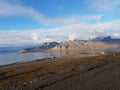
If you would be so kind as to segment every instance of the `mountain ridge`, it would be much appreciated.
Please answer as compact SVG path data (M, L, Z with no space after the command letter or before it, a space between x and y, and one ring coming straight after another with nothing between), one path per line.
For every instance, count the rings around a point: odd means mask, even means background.
M108 43L120 43L120 39L118 38L113 38L110 36L106 36L108 37L97 37L94 39L92 40L95 41L100 41Z
M115 49L120 47L120 39L113 39L109 36L107 37L96 37L95 39L89 40L81 40L65 41L60 43L56 42L54 42L44 43L43 45L35 47L29 48L24 49L19 51L18 53L22 53L33 52L41 52L45 51L50 52L65 51L67 50L70 51L98 51L110 49Z

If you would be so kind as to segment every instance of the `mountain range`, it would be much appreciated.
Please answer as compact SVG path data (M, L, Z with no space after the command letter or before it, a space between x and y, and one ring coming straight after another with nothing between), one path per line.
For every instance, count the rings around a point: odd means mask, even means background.
M94 39L92 40L95 41L99 41L109 43L120 43L120 39L118 38L119 39L115 38L110 37L112 36L109 36L105 37L97 37Z
M70 51L100 51L104 50L115 49L120 48L120 39L115 39L110 36L106 37L97 37L91 40L82 40L66 41L60 43L56 42L43 43L45 44L38 46L30 48L26 48L22 50L19 51L19 53L35 52L40 52L45 51L52 52L63 51L67 51L65 50Z

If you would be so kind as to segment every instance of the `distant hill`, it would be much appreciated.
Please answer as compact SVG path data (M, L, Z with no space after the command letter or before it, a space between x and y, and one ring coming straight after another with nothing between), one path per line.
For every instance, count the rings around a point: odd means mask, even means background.
M45 51L51 49L56 46L60 44L57 42L51 42L49 43L45 43L42 45L30 48L27 48L20 51L18 52L20 53L33 52L40 52Z
M100 40L102 39L98 40L94 39L95 40L87 40L89 41L85 40L81 40L67 41L59 43L57 42L44 43L43 45L35 47L23 49L24 50L19 51L19 53L34 52L38 52L47 51L51 52L62 51L67 51L65 50L70 51L97 51L111 49L115 49L120 47L120 45L115 43L108 43L104 41Z
M98 37L92 40L95 41L100 41L108 43L119 43L120 45L120 39L114 38L110 37L112 36L109 36L105 37Z
M97 51L110 49L119 47L119 45L117 44L109 44L104 42L98 41L88 41L74 40L76 41L71 41L63 42L51 49L50 51L63 51L67 50L72 51Z
M6 53L13 52L17 52L23 48L24 47L0 47L0 53Z

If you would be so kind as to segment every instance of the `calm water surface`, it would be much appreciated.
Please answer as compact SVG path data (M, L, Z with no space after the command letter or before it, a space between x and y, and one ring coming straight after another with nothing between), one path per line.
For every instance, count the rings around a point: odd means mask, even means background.
M51 56L55 56L55 54L51 53L40 53L42 52L36 53L31 53L19 54L15 52L11 52L7 53L0 53L0 65L11 64L12 63L24 61L29 61L37 59L48 58L53 57Z
M4 53L0 52L0 65L12 64L13 63L20 62L29 61L37 59L50 58L53 56L58 57L56 56L70 55L74 53L74 54L77 53L81 53L79 51L77 52L60 52L52 53L40 52L34 53L36 52L32 53L29 53L19 54L16 52L2 52ZM110 50L104 51L108 53L115 52L120 52L120 49L116 49L118 50ZM97 51L99 52L95 52L98 53L102 51ZM91 53L90 51L89 53Z
M13 63L20 62L29 61L37 59L50 58L54 56L55 57L66 55L70 54L67 52L58 52L54 53L40 52L29 53L19 54L16 52L0 52L0 65L12 64Z

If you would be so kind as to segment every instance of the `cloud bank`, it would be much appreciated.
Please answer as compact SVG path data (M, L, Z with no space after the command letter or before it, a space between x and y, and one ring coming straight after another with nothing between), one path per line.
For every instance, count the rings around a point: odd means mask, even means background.
M54 41L58 41L58 42L70 40L79 39L83 40L84 39L90 39L94 38L98 36L109 36L109 35L115 38L120 38L120 20L111 21L109 22L95 23L91 24L89 23L85 23L83 22L88 22L94 20L94 21L98 21L104 17L104 14L88 15L84 16L77 15L73 16L69 16L66 18L52 18L47 16L42 13L37 11L33 8L32 7L20 6L22 5L7 3L6 1L8 0L1 0L0 5L0 15L12 17L16 16L19 17L25 17L36 20L37 21L40 23L47 25L51 25L55 26L58 25L62 26L58 28L53 28L49 29L39 28L35 30L8 30L0 30L0 46L13 46L18 45L16 46L27 45L39 44L41 43ZM108 12L113 11L119 4L120 6L120 0L85 0L87 5L92 9L94 9L99 12ZM62 7L59 8L62 9Z
M102 12L109 12L110 10L110 12L115 10L118 5L119 7L120 3L120 0L85 0L86 4L88 4L88 6L92 9Z
M81 39L81 40L86 39L90 39L94 38L98 36L109 36L109 35L115 38L120 38L120 20L117 20L117 21L101 23L93 24L78 24L70 25L63 27L59 28L45 29L29 30L30 31L26 30L12 30L8 31L2 30L0 32L0 46L11 45L23 45L38 44L46 42L57 41L59 42L68 40Z

